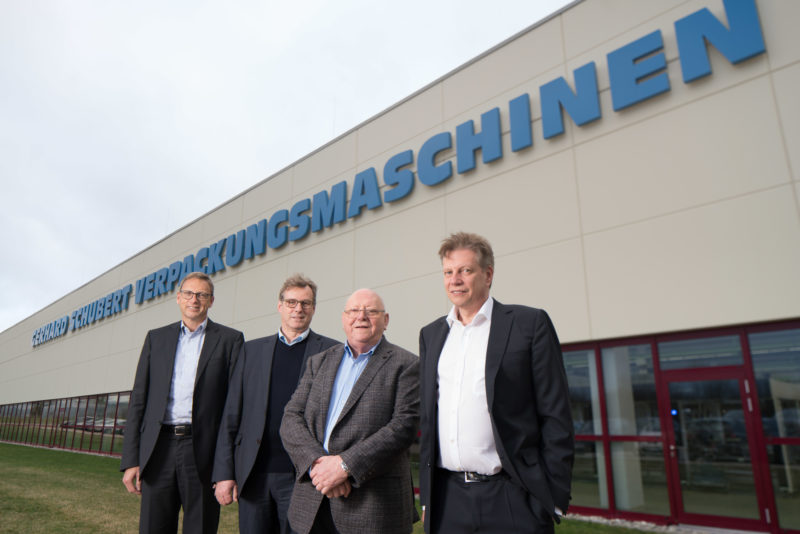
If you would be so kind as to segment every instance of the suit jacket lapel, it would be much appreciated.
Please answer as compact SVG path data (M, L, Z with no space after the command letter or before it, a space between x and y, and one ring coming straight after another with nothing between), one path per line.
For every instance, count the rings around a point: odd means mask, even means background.
M307 361L309 357L322 351L320 336L316 334L312 331L310 331L308 340L301 364L300 372L298 378L298 386L307 366Z
M363 371L354 385L342 410L336 422L336 424L353 408L379 370L388 360L391 356L392 352L387 346L387 341L383 338L375 353L370 357Z
M323 362L317 374L322 376L323 380L320 402L320 409L316 427L317 437L321 444L325 434L325 428L331 397L336 376L339 366L344 355L344 351L342 346L336 346L340 349L336 351L329 349L327 350Z
M438 362L449 332L450 328L445 318L438 319L430 339L426 340L426 348L425 369L421 370L425 377L430 377L427 381L428 387L421 393L426 396L427 405L432 406L436 406L436 397L438 369Z
M170 334L166 340L165 346L163 344L164 357L158 359L164 367L164 371L155 375L151 373L151 376L160 376L167 377L165 384L166 391L163 394L164 407L156 411L163 414L170 392L171 384L174 372L174 365L180 333L181 322L173 324L170 330Z
M260 348L256 357L258 358L257 363L253 370L257 378L257 383L261 384L259 393L265 413L268 405L268 394L271 378L272 361L273 361L276 345L279 341L276 335L267 338Z
M199 383L200 379L220 339L218 330L218 326L209 319L206 326L206 331L196 373L195 382L195 387Z
M513 319L510 313L511 310L507 308L495 300L493 304L493 309L486 357L485 380L488 407L491 413L494 399L494 387L495 381L506 347Z

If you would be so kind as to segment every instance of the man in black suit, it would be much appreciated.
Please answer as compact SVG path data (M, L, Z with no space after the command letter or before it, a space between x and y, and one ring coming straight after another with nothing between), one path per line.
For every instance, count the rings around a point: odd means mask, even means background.
M244 341L242 333L211 321L207 314L214 301L213 282L204 273L190 273L182 281L176 296L182 315L182 321L148 332L141 353L131 394L124 439L121 468L124 473L123 482L128 491L141 496L140 533L176 533L180 510L183 506L183 533L216 533L219 519L219 504L215 501L211 481L212 463L218 431L230 378Z
M553 532L558 515L566 511L570 497L571 474L574 452L574 437L566 376L557 335L545 311L523 306L502 304L489 297L494 271L494 256L489 241L475 234L457 233L444 240L440 250L446 292L453 305L449 314L424 327L420 333L421 392L420 495L426 533L504 533L508 534Z
M294 468L280 441L279 430L285 406L299 382L309 357L339 343L309 329L315 310L317 287L313 281L300 275L294 275L285 281L279 293L277 308L281 318L281 324L277 334L246 342L242 357L237 364L229 391L217 444L213 478L216 482L216 498L223 506L238 500L239 528L241 534L289 534L287 514L294 482Z

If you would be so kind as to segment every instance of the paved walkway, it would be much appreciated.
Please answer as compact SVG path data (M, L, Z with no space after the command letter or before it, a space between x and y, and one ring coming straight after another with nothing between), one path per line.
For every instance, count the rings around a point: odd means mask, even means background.
M689 525L661 525L640 521L634 521L618 519L610 519L597 516L570 515L565 519L568 521L583 521L606 524L607 525L634 529L647 532L656 532L680 534L753 534L753 531L746 531L699 526Z

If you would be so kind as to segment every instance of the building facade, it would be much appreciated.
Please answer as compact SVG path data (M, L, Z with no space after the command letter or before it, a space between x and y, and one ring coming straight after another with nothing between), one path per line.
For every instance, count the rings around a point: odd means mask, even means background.
M449 310L436 253L440 240L453 231L479 232L492 242L496 255L495 299L545 308L553 319L563 344L578 442L571 512L775 532L800 531L800 106L795 95L800 93L800 3L775 0L585 0L574 3L464 65L0 334L0 440L113 454L120 452L127 400L145 331L176 320L175 287L185 273L201 269L213 277L217 297L209 316L254 338L277 330L276 292L287 275L301 271L320 285L314 329L341 339L340 312L348 295L359 287L372 287L383 296L392 318L388 338L414 351L420 327Z

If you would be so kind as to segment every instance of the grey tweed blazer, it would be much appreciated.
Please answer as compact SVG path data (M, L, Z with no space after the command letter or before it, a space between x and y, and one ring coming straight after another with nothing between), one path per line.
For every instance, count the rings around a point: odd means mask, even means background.
M383 338L352 390L332 433L329 444L330 454L339 454L350 470L351 494L346 498L335 498L330 501L331 514L338 530L343 534L409 534L412 530L412 523L418 519L415 507L408 450L417 435L419 399L419 361L417 356L389 342ZM334 382L344 351L344 344L339 344L309 358L303 378L286 407L280 431L283 443L296 468L297 476L289 510L290 526L299 534L308 534L324 496L313 487L308 473L315 459L328 454L323 447L327 414Z

